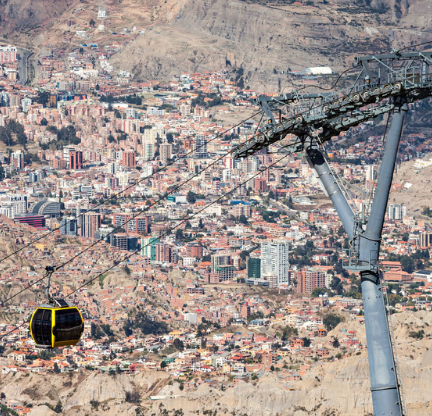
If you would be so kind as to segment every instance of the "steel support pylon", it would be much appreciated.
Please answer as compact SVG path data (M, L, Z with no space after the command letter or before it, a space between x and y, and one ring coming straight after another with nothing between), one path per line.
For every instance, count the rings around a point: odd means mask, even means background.
M307 149L307 157L310 164L315 170L338 213L352 245L358 247L358 262L361 266L361 283L364 308L371 388L374 416L403 416L403 410L393 351L378 266L381 236L394 169L405 115L408 109L406 104L400 104L394 112L389 128L374 198L368 222L365 230L359 226L351 209L323 155L317 147L311 147Z

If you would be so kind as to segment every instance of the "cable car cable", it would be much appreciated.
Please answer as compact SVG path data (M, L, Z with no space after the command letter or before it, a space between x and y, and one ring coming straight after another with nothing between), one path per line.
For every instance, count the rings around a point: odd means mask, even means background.
M122 225L115 228L109 233L106 236L106 237L114 233L120 229L126 224L138 216L146 212L151 208L156 205L170 195L175 192L176 192L183 186L202 173L222 160L228 155L234 152L238 148L242 145L253 140L256 136L253 136L245 142L238 146L232 149L223 155L214 160L199 172L193 175L181 183L175 188L170 191L171 192L166 193L144 209L136 213ZM58 266L54 266L54 272L59 270L98 244L103 240L97 240L91 244L83 250L78 253ZM9 298L4 301L3 304L12 299L16 296L37 283L45 279L45 276L37 280L16 294Z
M221 156L212 161L211 163L206 166L199 172L194 174L171 190L160 197L154 202L146 207L146 208L135 213L126 221L121 225L116 227L111 231L105 235L105 238L113 234L123 228L127 224L134 219L140 215L146 212L153 207L158 204L172 194L175 193L182 187L207 170L215 165L221 161L226 157L236 151L239 146L237 146ZM77 258L104 240L102 238L101 240L97 240L75 255L63 263L59 266L55 267L54 273L68 264L72 262ZM246 143L252 140L256 136L252 136L249 140L241 144Z
M165 232L160 235L162 236L167 235L177 228L205 210L209 207L215 204L227 196L231 194L236 190L267 170L271 168L281 161L289 156L289 154L285 154L285 155L269 165L260 170L255 174L250 177L237 185L232 189L208 204L204 207L198 211L183 219L177 224ZM85 282L66 296L69 297L74 294L106 273L110 271L119 265L132 257L144 248L148 246L153 243L149 243L144 246L130 254L103 271L103 272L98 274L94 277ZM11 333L28 323L30 319L27 319L26 321L0 337L0 340ZM18 293L13 296L9 298L9 300L13 298L18 295ZM28 288L24 288L20 293L26 289ZM39 281L45 278L45 276L41 279Z
M108 198L106 198L103 202L99 202L96 206L85 212L75 217L61 226L53 229L47 233L40 237L36 238L17 250L6 256L0 259L0 263L27 248L33 244L45 238L64 227L68 224L74 220L78 219L86 213L91 212L95 210L103 205L111 199L116 198L117 196L122 194L129 189L133 188L140 183L151 178L155 175L162 172L175 163L180 160L185 158L196 151L195 149L188 152L184 155L177 159L172 161L161 167L150 175L140 179L136 182L128 186L124 189L114 194ZM222 137L227 133L232 130L261 113L262 111L260 110L242 121L218 134L213 138L207 142L198 147L199 148L210 143L215 140Z
M185 223L221 200L227 196L233 193L233 192L264 172L274 166L281 161L289 156L289 154L285 154L285 155L256 173L244 181L235 186L233 189L227 192L213 201L209 203L204 207L198 211L183 219L176 225L172 227L168 230L161 234L161 237L169 234L181 225ZM128 260L144 248L146 248L154 242L149 242L138 250L135 251L118 262L89 280L67 295L67 297L72 295L104 274L110 271L120 264L127 260Z

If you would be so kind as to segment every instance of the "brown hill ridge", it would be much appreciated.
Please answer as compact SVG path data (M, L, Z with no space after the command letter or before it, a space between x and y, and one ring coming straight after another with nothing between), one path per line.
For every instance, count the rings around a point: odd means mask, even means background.
M135 27L145 31L111 59L116 68L132 71L137 79L169 79L172 75L180 73L243 67L245 71L245 83L263 89L289 89L291 85L282 70L302 70L308 66L329 65L336 71L347 68L355 55L377 52L387 52L394 47L407 46L432 39L429 29L432 18L432 4L427 0L359 0L355 1L335 0L329 4L316 0L312 7L282 0L276 2L228 0L108 0L104 2L69 0L48 1L44 0L5 0L0 3L1 30L6 42L15 42L38 49L49 43L69 49L80 45L83 40L74 35L76 30L87 29L88 41L98 41L102 44L110 44L114 39L112 33ZM97 19L97 10L100 5L107 6L108 18L102 21ZM76 20L76 25L71 27L65 25L68 19ZM93 29L88 25L92 18L97 23ZM104 29L98 28L101 23L105 25Z

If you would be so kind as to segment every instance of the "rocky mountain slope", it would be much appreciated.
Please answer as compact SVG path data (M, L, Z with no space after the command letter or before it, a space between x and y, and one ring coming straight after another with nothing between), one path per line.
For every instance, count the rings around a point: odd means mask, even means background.
M318 0L303 5L284 0L274 1L204 0L108 0L102 3L91 0L81 2L77 0L33 1L3 0L0 5L1 24L0 33L6 37L5 41L15 41L38 48L48 43L70 48L83 42L75 35L75 30L85 29L92 40L110 43L112 34L125 28L137 27L144 30L143 34L131 40L111 61L117 68L132 71L137 79L169 78L176 73L244 67L245 83L255 87L285 89L290 87L289 79L281 72L289 69L302 71L306 66L328 65L337 71L347 68L355 55L367 53L388 51L395 47L407 46L432 39L429 28L432 18L432 4L427 0L335 0L331 2ZM97 9L101 4L107 6L108 18L103 21L97 21ZM66 26L67 19L76 19L76 26ZM88 26L92 18L98 23L93 29ZM98 27L101 22L104 26L103 30Z

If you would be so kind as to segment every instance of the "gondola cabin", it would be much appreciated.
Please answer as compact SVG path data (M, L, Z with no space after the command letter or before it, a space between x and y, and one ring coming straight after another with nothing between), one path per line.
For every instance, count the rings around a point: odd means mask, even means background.
M61 299L52 299L52 303L44 304L37 308L33 314L30 321L30 330L31 336L38 348L44 348L48 349L63 346L72 346L78 343L82 335L84 328L84 322L81 314L78 308Z

